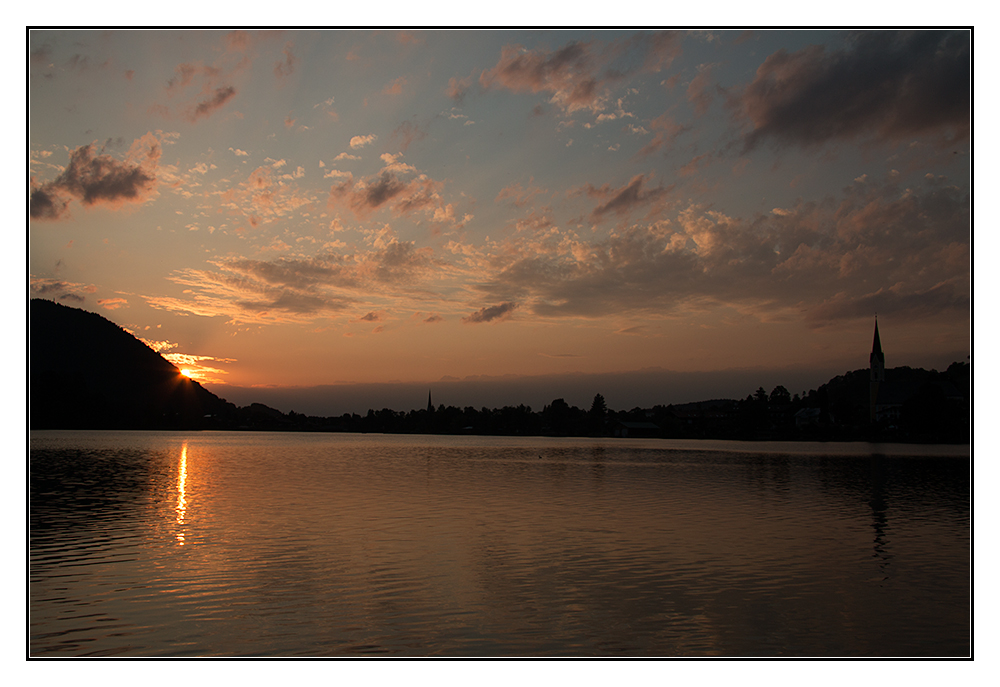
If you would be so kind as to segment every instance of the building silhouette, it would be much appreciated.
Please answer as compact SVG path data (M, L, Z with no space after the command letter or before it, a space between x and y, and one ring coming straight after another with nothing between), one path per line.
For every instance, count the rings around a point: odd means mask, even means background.
M885 381L885 358L882 350L876 316L872 350L870 356L870 422L875 423L877 415L877 404L880 384Z

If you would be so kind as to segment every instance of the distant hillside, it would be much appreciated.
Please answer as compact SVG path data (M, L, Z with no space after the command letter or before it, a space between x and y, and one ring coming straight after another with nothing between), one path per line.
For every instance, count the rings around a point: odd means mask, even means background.
M233 415L235 407L183 376L175 366L123 329L99 315L45 300L32 299L29 310L29 424L32 429L188 429L217 425L217 418Z

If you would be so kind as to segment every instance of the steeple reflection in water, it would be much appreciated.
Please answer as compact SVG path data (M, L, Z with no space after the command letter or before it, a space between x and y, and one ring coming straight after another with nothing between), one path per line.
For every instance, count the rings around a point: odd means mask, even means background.
M178 478L177 489L178 493L176 509L176 522L178 527L176 537L179 546L183 546L185 542L184 526L187 506L186 495L187 461L187 442L183 442L178 469Z
M883 581L888 579L889 554L886 550L886 543L885 538L887 526L886 477L885 457L880 454L873 454L871 461L871 484L872 494L869 502L872 512L872 526L875 534L873 549Z

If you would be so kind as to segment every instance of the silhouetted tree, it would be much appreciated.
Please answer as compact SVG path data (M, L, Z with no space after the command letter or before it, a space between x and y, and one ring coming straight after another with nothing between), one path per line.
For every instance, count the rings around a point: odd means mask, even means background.
M588 423L590 427L590 433L597 435L603 434L605 430L605 422L607 414L607 408L604 397L599 392L594 398L588 416Z
M785 405L791 403L791 398L788 390L783 386L778 385L772 390L769 396L768 402L772 405L778 404L779 405Z

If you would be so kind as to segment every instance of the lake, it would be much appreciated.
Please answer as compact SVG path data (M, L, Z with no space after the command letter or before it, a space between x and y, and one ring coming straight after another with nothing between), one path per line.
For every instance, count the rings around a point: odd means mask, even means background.
M224 432L116 432L38 431L30 433L29 514L29 649L31 656L852 656L968 656L971 650L970 447L849 444Z

